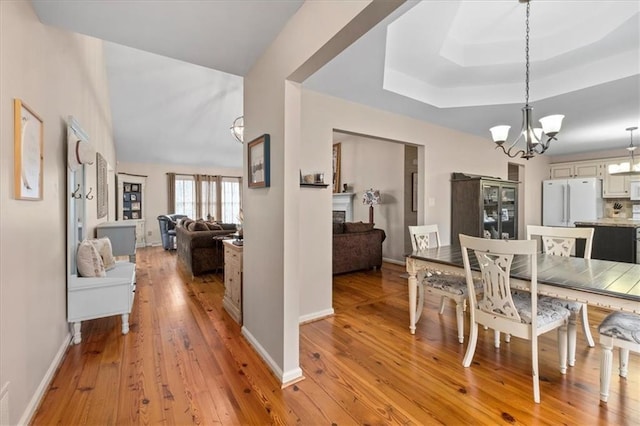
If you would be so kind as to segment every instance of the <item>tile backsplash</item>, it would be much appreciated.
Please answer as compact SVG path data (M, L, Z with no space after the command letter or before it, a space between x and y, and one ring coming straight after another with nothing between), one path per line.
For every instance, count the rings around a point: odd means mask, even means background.
M604 218L613 218L617 217L622 218L628 218L632 216L632 211L631 213L633 202L628 199L604 199ZM617 214L615 214L614 203L618 203L622 205L622 207Z

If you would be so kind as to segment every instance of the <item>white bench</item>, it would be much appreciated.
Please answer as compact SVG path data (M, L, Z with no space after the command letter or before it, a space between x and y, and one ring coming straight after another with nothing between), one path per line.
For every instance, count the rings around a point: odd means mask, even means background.
M68 321L73 324L73 344L81 343L81 321L117 315L121 315L122 321L122 334L127 334L129 330L129 315L133 306L135 291L135 263L119 261L113 269L106 271L107 277L80 277L73 275L69 277L67 290L68 296L67 308L68 312Z

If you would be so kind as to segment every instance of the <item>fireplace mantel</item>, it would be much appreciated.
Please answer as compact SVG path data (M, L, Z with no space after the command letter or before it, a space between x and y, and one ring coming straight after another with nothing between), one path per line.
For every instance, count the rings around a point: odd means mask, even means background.
M333 210L340 211L345 211L345 221L349 222L353 222L353 199L356 193L333 193Z

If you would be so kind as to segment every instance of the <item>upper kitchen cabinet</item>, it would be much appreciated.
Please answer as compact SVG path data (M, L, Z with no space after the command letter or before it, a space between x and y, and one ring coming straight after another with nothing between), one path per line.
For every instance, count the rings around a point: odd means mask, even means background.
M565 179L579 177L596 177L603 178L604 174L604 165L602 161L582 161L578 162L564 163L550 164L550 179Z
M616 165L620 164L620 159L616 160L611 160L604 163L605 175L604 173L603 192L603 198L630 198L629 187L630 180L629 176L613 175L609 173L609 165Z

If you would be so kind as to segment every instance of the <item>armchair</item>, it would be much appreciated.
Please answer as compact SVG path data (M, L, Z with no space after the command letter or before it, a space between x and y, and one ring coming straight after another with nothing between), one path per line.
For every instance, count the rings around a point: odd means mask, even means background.
M167 215L161 215L157 217L159 224L162 243L164 250L174 250L175 248L176 231L175 230L176 224L179 219L186 218L186 215L176 214L171 214Z

